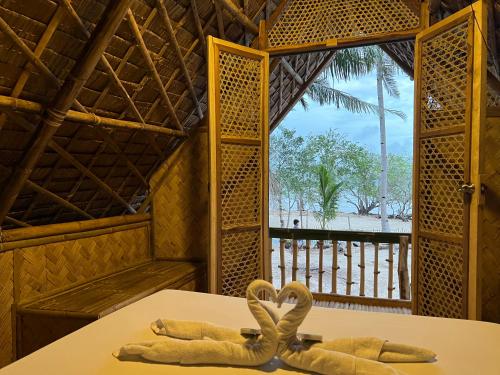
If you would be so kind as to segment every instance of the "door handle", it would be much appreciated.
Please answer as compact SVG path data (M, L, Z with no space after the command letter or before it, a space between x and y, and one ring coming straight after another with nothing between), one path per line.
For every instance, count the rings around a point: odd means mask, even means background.
M475 185L473 184L463 184L458 190L463 193L465 194L472 195L475 191Z

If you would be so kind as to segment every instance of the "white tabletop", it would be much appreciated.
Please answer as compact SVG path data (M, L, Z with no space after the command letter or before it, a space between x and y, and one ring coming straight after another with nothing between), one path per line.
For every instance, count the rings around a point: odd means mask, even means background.
M123 344L158 339L149 328L150 323L160 317L173 319L206 321L236 329L257 326L243 299L174 290L165 290L145 298L97 321L0 370L0 374L122 374L252 374L265 370L278 374L295 373L292 369L286 368L277 359L261 369L199 366L180 366L135 362L121 362L110 354ZM408 374L500 375L500 325L480 322L390 314L353 311L314 307L301 328L301 332L321 333L325 339L355 336L375 336L397 342L427 347L438 353L438 361L428 364L394 364L397 368Z

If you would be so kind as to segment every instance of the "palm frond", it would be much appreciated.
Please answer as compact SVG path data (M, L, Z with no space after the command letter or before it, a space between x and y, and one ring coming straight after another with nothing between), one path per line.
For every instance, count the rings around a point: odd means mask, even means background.
M343 91L332 88L325 79L321 78L312 83L307 92L311 99L317 102L321 105L334 105L338 108L342 107L352 113L371 114L379 114L379 107L376 105L362 100ZM406 114L401 111L386 108L385 111L399 117L404 120L406 120Z

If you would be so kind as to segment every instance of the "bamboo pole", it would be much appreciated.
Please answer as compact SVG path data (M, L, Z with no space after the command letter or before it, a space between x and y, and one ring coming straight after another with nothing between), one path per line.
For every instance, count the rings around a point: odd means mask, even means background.
M391 243L389 244L388 255L388 259L385 260L388 262L388 273L389 271L388 278L388 299L392 299L393 291L395 289L393 285L394 262L393 257L393 244Z
M334 240L332 242L332 293L336 294L337 292L337 273L339 269L338 262L338 241Z
M238 7L230 0L215 0L216 4L218 2L243 25L250 32L255 35L259 35L259 28L249 17L245 15L243 11Z
M285 58L282 58L281 60L281 64L283 67L292 77L299 85L303 85L304 84L304 80L302 78L295 70Z
M176 54L182 71L184 76L190 93L198 114L198 116L201 120L203 117L203 113L194 88L190 75L184 60L182 52L179 45L166 8L163 0L156 0L156 5L159 11L160 16L167 31L168 36Z
M173 106L164 87L160 76L151 57L150 53L145 43L134 16L130 8L127 13L127 17L129 22L130 27L136 40L138 44L139 49L145 61L149 72L156 84L159 90L161 96L174 123L178 130L183 130L183 129L176 114Z
M306 285L309 289L310 285L310 280L311 276L310 271L310 240L306 240Z
M168 128L160 127L155 125L145 124L137 122L115 119L96 115L92 113L86 113L78 111L68 110L65 120L84 124L117 128L123 128L153 132L159 133L171 136L182 137L186 136L185 132ZM41 115L44 111L44 107L39 103L34 102L7 96L0 96L0 108L29 113L33 113Z
M219 38L224 39L225 39L225 31L222 8L219 2L220 1L214 1L214 5L216 13L217 20L217 24L219 36Z
M54 105L46 110L42 119L42 125L37 132L35 140L21 162L11 177L0 200L0 224L4 220L38 161L52 137L58 129L78 94L92 73L98 61L121 22L132 0L122 0L111 3L95 30L92 38L85 49L83 55L74 66L54 100Z
M62 198L28 179L26 182L27 187L55 202L66 208L76 212L80 214L80 215L89 219L94 219L94 217Z
M298 241L294 239L292 241L292 252L293 250L292 257L292 281L296 281L297 280L298 262Z
M374 297L377 298L378 296L378 277L380 273L379 268L379 244L375 242L374 247Z
M352 280L352 243L351 241L347 241L347 254L345 255L347 258L347 269L346 290L346 295L351 295L351 288L353 283Z
M319 293L322 293L323 289L323 279L324 269L323 265L324 245L324 241L319 239L318 243L319 249L319 256L318 281L318 289Z
M75 158L68 152L57 143L50 139L46 145L59 154L60 157L68 162L72 165L84 175L93 181L110 195L118 201L132 213L136 213L133 207L120 196L115 192L109 186ZM20 125L29 131L33 131L34 126L29 122L20 116L14 114L10 114L17 122Z
M360 242L360 264L358 265L360 269L360 290L359 295L361 296L365 296L365 244L364 242Z
M280 238L280 265L279 265L281 277L281 288L285 287L286 281L286 275L285 256L285 246L286 240L282 238Z
M273 283L272 262L272 258L274 250L273 247L273 240L270 236L268 239L268 251L266 255L265 264L264 275L264 279L268 281L272 284Z
M2 17L0 17L0 29L4 34L8 36L13 43L19 48L28 59L44 76L48 77L50 82L55 84L57 88L61 86L59 80L48 68L41 60L38 56L35 55L32 51L7 23L6 23Z
M94 237L118 232L122 231L135 229L143 227L148 224L140 223L131 223L133 224L128 224L117 227L111 227L81 232L57 235L45 237L41 237L17 241L0 243L0 252L21 248L39 246L56 242L60 242L84 238Z
M134 215L118 216L100 219L88 220L54 224L25 228L11 229L3 231L4 238L4 242L14 242L24 240L53 236L72 233L76 233L121 226L136 223L149 223L151 219L150 214L138 214Z
M405 300L410 300L410 288L408 266L408 244L409 240L407 236L401 236L399 244L398 261L398 273L399 285L400 299Z
M196 0L190 0L191 7L191 11L192 10L196 28L199 35L199 39L205 56L207 56L207 47L205 38L205 34L201 22L197 5Z
M29 227L32 225L29 225L29 224L11 217L10 216L6 216L5 221L16 225L20 227Z

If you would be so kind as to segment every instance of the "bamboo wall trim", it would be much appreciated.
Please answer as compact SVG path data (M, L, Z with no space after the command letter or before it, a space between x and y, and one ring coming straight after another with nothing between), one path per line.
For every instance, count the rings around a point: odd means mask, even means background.
M141 223L146 223L150 221L151 217L149 214L138 214L136 215L130 215L91 220L80 221L74 222L33 227L5 230L2 233L3 243L7 243L17 241L60 235L103 229L130 224Z

